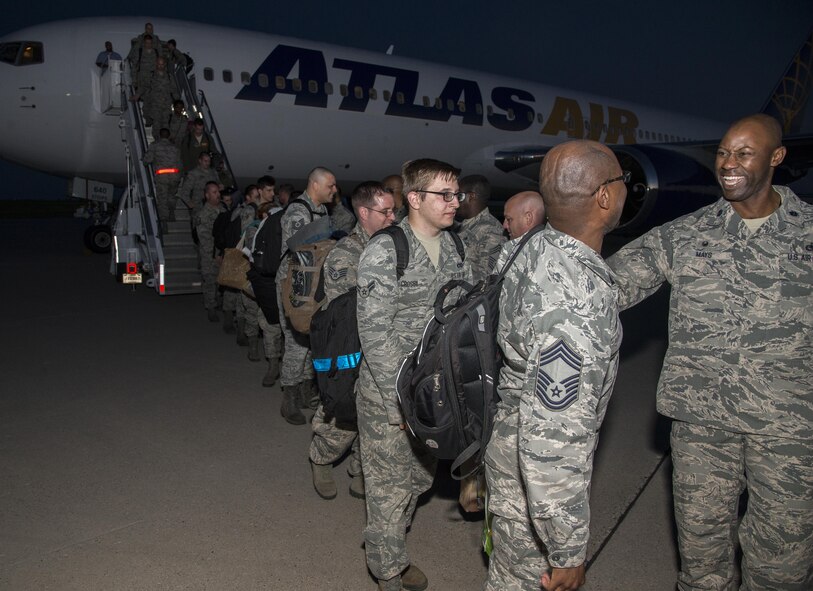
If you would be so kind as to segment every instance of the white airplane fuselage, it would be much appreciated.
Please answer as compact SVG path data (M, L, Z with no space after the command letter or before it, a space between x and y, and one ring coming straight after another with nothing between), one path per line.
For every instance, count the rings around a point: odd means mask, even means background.
M284 180L304 179L317 164L334 170L340 182L356 182L398 173L404 161L419 157L438 158L462 168L465 174L484 173L496 186L519 190L533 186L533 180L495 167L496 152L548 147L579 136L612 144L638 144L715 138L724 133L724 124L676 114L578 92L387 55L260 33L167 19L151 19L161 40L176 39L179 49L193 57L197 88L204 91L236 176L245 183L267 173ZM107 40L125 59L132 39L149 19L110 17L51 22L2 37L2 42L34 41L43 43L43 63L19 66L0 62L0 158L64 177L79 176L123 185L126 177L125 154L116 117L100 113L93 89L100 70L93 62Z

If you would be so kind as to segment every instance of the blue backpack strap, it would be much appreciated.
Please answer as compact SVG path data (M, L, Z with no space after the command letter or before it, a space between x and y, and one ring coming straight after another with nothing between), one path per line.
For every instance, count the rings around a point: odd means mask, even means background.
M396 253L396 271L398 280L402 277L409 262L409 245L403 229L397 225L392 225L381 229L376 232L371 239L380 234L385 234L390 236L394 242Z

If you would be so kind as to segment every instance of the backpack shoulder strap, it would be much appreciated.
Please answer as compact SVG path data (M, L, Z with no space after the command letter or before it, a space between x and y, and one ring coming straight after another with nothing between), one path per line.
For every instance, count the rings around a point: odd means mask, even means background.
M522 236L517 244L513 248L509 256L499 273L498 278L502 279L505 275L524 245L535 235L544 229L544 225L540 224L529 230Z
M309 205L306 200L305 200L298 197L290 201L286 208L295 203L298 203L304 206L307 210L310 216L311 221L313 221L316 214ZM323 214L319 213L320 218Z
M458 233L452 230L448 231L451 236L455 244L456 249L461 259L461 261L465 261L465 248L461 238Z
M382 234L390 235L394 243L396 252L396 272L398 280L402 277L409 262L409 245L403 229L397 225L392 225L381 229L376 232L371 239L377 235Z

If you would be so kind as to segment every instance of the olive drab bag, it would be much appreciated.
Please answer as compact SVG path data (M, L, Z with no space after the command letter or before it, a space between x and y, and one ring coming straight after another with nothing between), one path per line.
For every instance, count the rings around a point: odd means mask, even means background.
M396 390L404 418L411 434L437 458L452 460L451 473L453 478L461 480L480 470L483 455L491 434L497 401L496 384L501 364L501 355L496 339L499 322L499 297L504 277L522 247L541 227L528 231L514 248L502 269L474 286L460 280L452 280L441 288L435 300L433 316L426 325L420 342L401 364L396 380ZM466 291L453 305L445 303L449 294L459 287Z

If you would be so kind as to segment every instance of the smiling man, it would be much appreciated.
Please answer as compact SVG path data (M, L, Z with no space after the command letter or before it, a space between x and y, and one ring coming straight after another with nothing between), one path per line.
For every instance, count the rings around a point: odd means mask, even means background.
M657 411L674 419L671 434L674 504L681 561L678 589L730 590L735 569L734 537L738 534L742 552L742 589L813 589L813 373L809 364L813 354L813 210L786 187L771 185L773 173L785 156L779 123L765 115L751 115L732 124L718 147L715 169L724 196L718 202L644 234L607 261L617 274L622 307L630 307L655 292L665 281L672 285L669 319L669 344L657 392ZM737 528L739 496L747 488L749 495L745 515Z
M423 450L416 448L406 432L395 389L396 377L400 363L419 341L423 330L432 313L435 297L441 287L452 279L471 279L470 267L462 259L451 233L444 230L452 225L462 196L457 181L460 170L438 160L422 159L408 162L403 167L404 194L409 208L408 217L399 224L405 235L409 252L408 262L401 277L396 273L396 253L392 236L380 234L372 237L360 258L357 277L358 297L357 312L359 334L363 356L356 388L359 438L366 495L367 520L364 534L367 563L381 590L403 590L420 591L428 586L427 578L410 560L406 548L406 530L411 522L419 495L431 487L437 462Z

